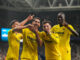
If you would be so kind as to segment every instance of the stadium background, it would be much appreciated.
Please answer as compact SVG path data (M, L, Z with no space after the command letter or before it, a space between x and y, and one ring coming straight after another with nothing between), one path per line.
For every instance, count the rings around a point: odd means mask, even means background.
M66 16L66 21L71 24L72 24L75 29L80 33L80 0L0 0L0 29L3 28L9 28L9 24L11 20L12 21L14 19L18 19L20 21L24 20L29 14L36 14L34 15L41 18L41 22L42 21L45 19L47 19L51 21L52 22L52 26L53 25L57 24L57 14L60 12L64 12ZM80 60L80 37L76 37L72 36L71 38L71 42L70 42L72 50L72 60ZM5 58L8 46L8 42L5 42L0 39L0 59ZM22 44L21 42L20 53L21 53L22 48ZM41 26L39 30L42 30ZM42 52L38 53L41 54L42 54ZM44 46L43 49L44 51ZM43 55L44 57L44 52Z

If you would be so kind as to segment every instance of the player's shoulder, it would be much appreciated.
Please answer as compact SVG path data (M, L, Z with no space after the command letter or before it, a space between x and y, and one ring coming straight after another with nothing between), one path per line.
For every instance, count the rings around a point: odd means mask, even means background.
M70 24L68 24L69 27L74 27Z
M23 35L25 32L29 32L29 29L28 28L25 28L23 29L22 30Z
M53 26L58 26L60 24L57 24Z
M13 29L11 29L7 32L9 33L12 32Z
M59 24L55 24L57 25L52 26L51 30L55 30L54 29L59 27Z
M13 33L13 29L11 29L8 31L8 35L11 35Z
M45 35L45 33L46 32L42 31L41 30L40 35Z
M25 28L21 30L25 31L28 31L30 29L28 28Z
M52 27L53 28L55 28L59 26L59 24L57 24Z
M38 34L41 34L42 32L43 31L38 31Z
M73 29L75 28L70 24L68 24L68 28L69 27Z
M45 32L43 31L39 32L41 33Z

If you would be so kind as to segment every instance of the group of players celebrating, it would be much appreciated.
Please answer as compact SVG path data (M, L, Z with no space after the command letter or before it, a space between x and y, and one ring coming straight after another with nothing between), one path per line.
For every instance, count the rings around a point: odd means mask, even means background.
M73 25L71 25L66 22L65 15L63 12L59 12L61 13L58 13L57 17L58 23L57 25L51 26L51 22L48 20L46 20L42 22L43 31L40 32L38 29L40 26L40 18L36 17L33 16L35 15L31 15L26 18L26 19L21 22L17 21L18 20L14 20L10 23L12 27L12 28L8 33L8 40L9 46L7 54L6 60L19 60L19 52L20 44L20 40L23 39L23 47L22 52L20 58L22 60L38 60L38 49L39 45L41 48L44 43L45 49L45 60L71 60L71 52L70 41L70 37L72 34L76 36L80 36L79 35L76 31L72 26ZM25 25L28 21L32 21L32 23Z

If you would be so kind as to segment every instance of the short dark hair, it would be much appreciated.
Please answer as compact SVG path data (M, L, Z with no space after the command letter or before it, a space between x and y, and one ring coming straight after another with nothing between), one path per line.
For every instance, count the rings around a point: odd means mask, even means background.
M34 22L35 19L39 19L40 21L40 18L39 17L35 17L33 20Z
M47 20L43 21L42 24L43 26L44 24L49 23L51 26L51 21Z
M32 21L31 19L31 24L34 20L35 22L35 19L40 19L39 20L41 19L39 17L35 17L35 18L34 17Z
M15 19L11 21L9 25L11 26L16 22L20 22L16 19Z
M65 18L65 13L63 12L59 12L58 14L64 15Z

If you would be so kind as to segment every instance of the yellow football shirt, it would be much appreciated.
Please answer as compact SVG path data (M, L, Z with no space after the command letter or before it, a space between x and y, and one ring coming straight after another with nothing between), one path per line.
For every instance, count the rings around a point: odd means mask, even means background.
M45 54L46 60L61 60L61 57L59 49L59 38L58 34L52 33L49 35L47 35L44 31L42 32L41 33L41 37L44 43L45 47Z
M59 34L60 40L60 45L59 43L61 55L62 60L71 60L71 53L70 40L70 36L72 35L71 31L64 26L60 27L59 23L58 25L54 25L51 30L53 32ZM70 28L74 30L74 28L70 25L68 25Z
M19 56L19 53L20 41L22 37L22 35L23 34L19 33L12 32L12 28L8 33L8 42L9 46L6 59L7 60L13 59L14 60L18 60Z
M34 60L38 60L38 56L37 45L35 32L34 34L29 28L25 28L24 30L23 28L23 48L21 56L21 60L28 60L26 59Z

